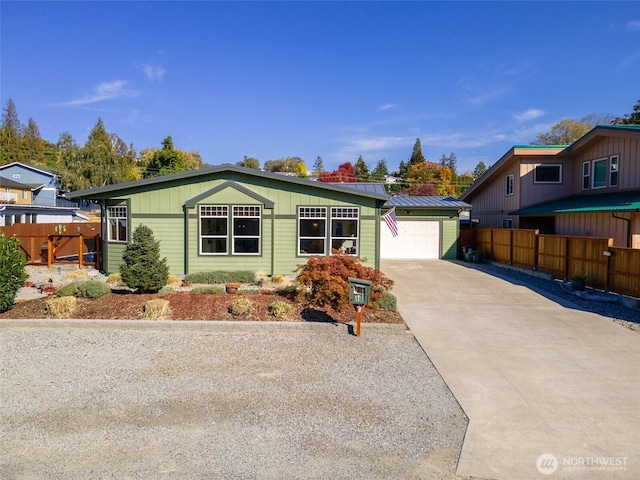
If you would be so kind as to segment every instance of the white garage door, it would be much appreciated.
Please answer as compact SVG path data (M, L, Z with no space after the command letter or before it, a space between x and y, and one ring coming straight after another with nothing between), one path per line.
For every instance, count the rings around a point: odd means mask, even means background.
M386 259L436 259L440 258L440 222L436 221L408 221L398 220L398 235L393 237L387 225L381 221L381 258Z

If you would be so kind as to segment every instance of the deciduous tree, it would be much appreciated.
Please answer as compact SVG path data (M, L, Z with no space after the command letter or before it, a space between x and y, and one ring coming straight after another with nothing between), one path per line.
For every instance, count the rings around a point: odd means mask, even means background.
M629 114L625 114L621 117L617 117L611 122L614 124L639 125L640 125L640 101L639 99L633 107L633 112Z

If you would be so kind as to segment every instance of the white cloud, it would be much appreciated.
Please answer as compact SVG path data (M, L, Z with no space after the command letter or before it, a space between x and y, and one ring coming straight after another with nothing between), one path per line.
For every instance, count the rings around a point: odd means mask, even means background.
M110 82L103 82L93 89L91 93L70 101L61 103L58 105L69 106L80 106L123 97L128 97L130 98L138 96L138 92L126 89L127 82L123 80L117 80Z
M152 81L160 83L163 79L167 72L167 71L163 66L159 65L156 66L142 63L137 65L137 68L144 73L147 78Z
M627 25L630 29L636 30L640 30L640 20L632 20L628 22Z
M519 122L523 122L535 119L545 114L544 110L536 109L529 109L525 111L514 115L514 118Z
M388 104L384 104L378 107L378 110L383 111L391 109L395 107L396 107L396 105L392 103L386 103Z

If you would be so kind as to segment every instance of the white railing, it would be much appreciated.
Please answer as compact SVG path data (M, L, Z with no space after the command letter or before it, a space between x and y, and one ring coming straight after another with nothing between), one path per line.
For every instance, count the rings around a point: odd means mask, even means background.
M2 192L1 194L0 192L0 202L3 203L16 203L18 198L17 194L13 193Z

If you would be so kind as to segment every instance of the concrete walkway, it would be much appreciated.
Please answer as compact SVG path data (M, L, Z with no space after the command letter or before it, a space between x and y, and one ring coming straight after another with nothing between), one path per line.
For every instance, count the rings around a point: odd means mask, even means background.
M458 475L507 480L544 478L591 479L640 479L640 335L597 315L565 307L522 286L455 262L437 261L388 261L382 262L382 271L396 282L393 292L397 296L401 314L469 417L469 424L457 470Z

